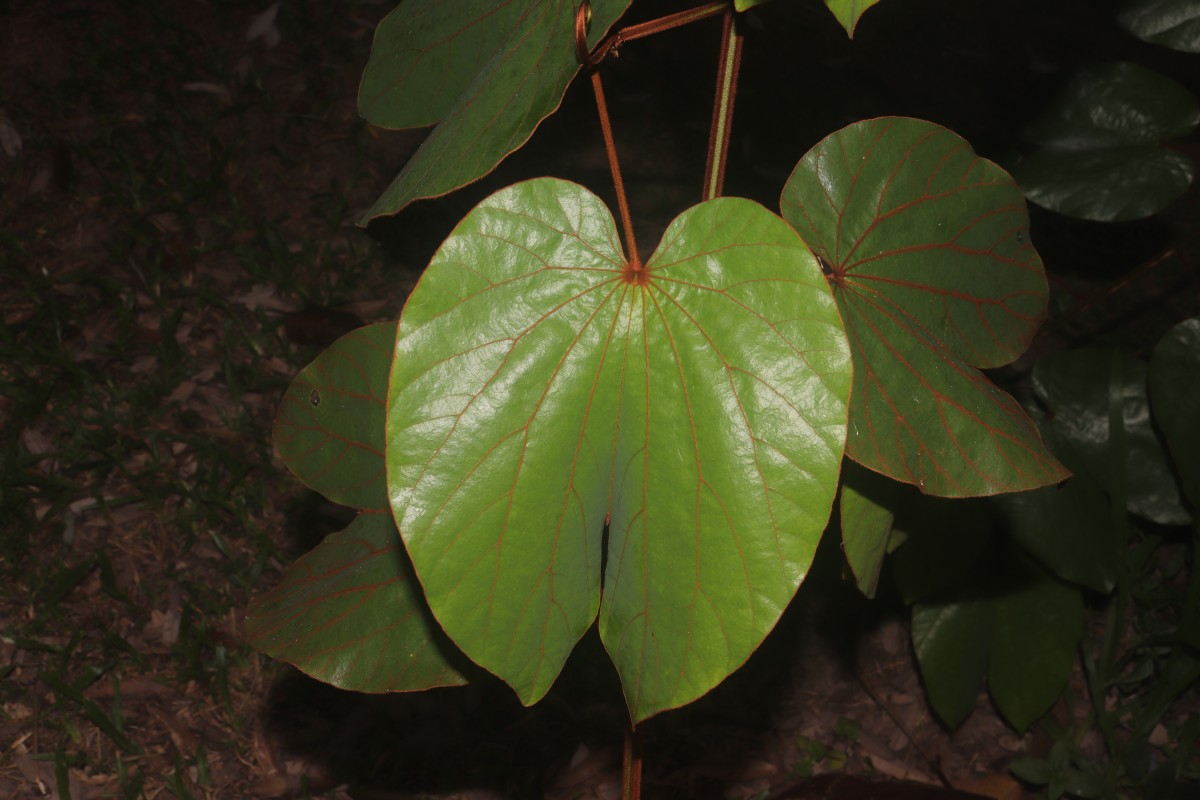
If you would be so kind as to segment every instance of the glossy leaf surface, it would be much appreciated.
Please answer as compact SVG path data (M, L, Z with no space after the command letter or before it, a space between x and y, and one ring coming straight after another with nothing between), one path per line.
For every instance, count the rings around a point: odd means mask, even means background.
M1014 165L1013 174L1030 200L1046 208L1075 217L1100 221L1132 220L1154 215L1186 190L1194 176L1194 165L1186 156L1160 148L1163 141L1188 135L1200 121L1200 109L1187 90L1167 77L1134 64L1116 63L1078 70L1044 115L1026 128L1022 136L1037 148Z
M1117 15L1118 22L1127 30L1144 40L1185 52L1200 53L1200 5L1193 0L1134 0L1125 4Z
M357 329L339 339L298 374L285 393L273 428L274 444L285 464L305 485L334 502L354 508L387 508L384 455L384 427L389 373L396 323L383 323Z
M1060 481L1068 474L1044 448L1035 426L1013 399L990 383L976 368L1005 365L1025 350L1044 315L1048 291L1041 262L1029 239L1028 218L1020 191L1002 170L974 153L962 138L932 123L905 118L885 118L853 124L822 141L799 162L780 199L784 215L824 262L854 353L855 371L847 452L857 462L932 495L970 496L1028 489Z
M505 157L526 142L541 121L556 110L569 83L579 69L575 48L574 21L578 3L573 0L466 0L449 4L440 0L405 0L379 26L360 88L359 105L363 117L382 127L403 128L438 124L388 188L365 215L364 220L395 213L416 199L444 195L487 174ZM588 41L593 47L628 6L630 0L593 0Z
M1149 369L1150 398L1155 422L1161 429L1184 491L1194 510L1200 508L1200 319L1193 318L1178 324L1155 347Z
M1046 428L1048 438L1053 437L1057 449L1074 469L1088 474L1106 490L1112 491L1114 486L1110 458L1109 404L1110 390L1117 393L1122 403L1126 455L1123 468L1129 511L1162 524L1187 524L1192 517L1182 505L1179 488L1166 453L1154 427L1147 390L1147 365L1129 354L1112 350L1086 349L1054 353L1039 360L1033 371L1033 387L1051 419ZM1120 375L1119 383L1109 389L1115 367Z
M465 682L458 662L465 662L432 619L387 507L384 425L388 383L397 324L387 323L363 327L340 338L295 377L284 396L274 430L276 446L287 466L310 488L339 503L364 509L348 528L332 535L289 567L278 587L252 601L246 618L249 641L269 655L291 663L306 674L344 689L369 692L412 691Z
M383 510L361 513L347 529L332 534L291 566L278 587L253 601L247 616L247 636L253 645L274 658L289 662L313 677L343 689L365 692L415 691L467 682L461 669L466 662L441 631L427 607L390 515Z
M974 591L962 599L922 602L913 607L912 638L930 702L939 716L951 727L956 727L973 711L985 672L989 691L999 710L1014 727L1023 731L1050 708L1066 684L1083 626L1083 602L1078 591L1057 582L1031 564L1011 553L992 561L973 584Z
M392 508L435 616L470 658L507 681L527 704L544 695L577 640L599 615L600 636L617 667L634 721L698 698L740 665L770 630L806 572L832 506L844 441L851 362L836 307L810 250L780 218L748 200L716 199L692 208L675 220L641 274L621 256L615 224L600 200L576 184L543 178L509 187L485 200L465 218L439 250L404 309L398 334L387 425L388 477Z
M840 499L840 524L845 558L854 576L859 589L866 597L875 597L880 572L892 531L895 509L900 497L900 484L848 460L843 463L842 487Z

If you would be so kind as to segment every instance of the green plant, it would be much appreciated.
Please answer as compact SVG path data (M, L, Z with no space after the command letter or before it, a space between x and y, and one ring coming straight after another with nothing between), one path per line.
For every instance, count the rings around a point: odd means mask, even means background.
M552 177L525 181L495 192L468 213L436 252L398 322L365 327L341 339L298 375L286 395L276 425L276 445L290 469L309 487L360 512L350 527L327 538L250 607L249 634L258 647L324 681L359 691L411 691L465 682L478 666L504 679L527 705L543 697L584 632L595 623L624 689L631 726L704 695L745 661L775 624L803 578L832 511L841 477L840 530L860 586L873 593L884 554L907 537L896 558L901 590L914 606L914 637L934 704L951 724L962 719L985 671L1002 712L1021 729L1042 715L1062 691L1083 625L1082 586L1106 592L1117 582L1114 551L1100 549L1088 564L1074 558L1101 489L1081 481L1056 494L1068 471L1045 445L1031 415L982 373L1024 353L1045 314L1048 289L1018 184L959 136L933 123L893 116L855 123L830 135L802 157L781 190L780 216L749 200L720 197L740 52L739 15L758 2L713 3L607 34L629 2L448 4L408 0L380 24L359 94L363 116L388 127L437 126L365 218L397 213L415 200L446 194L489 172L552 112L581 65L592 81L617 197L619 222L591 190ZM639 251L606 109L601 61L629 40L719 14L725 19L703 202L678 215L649 256ZM981 513L968 497L993 497L1010 537L960 537L944 548L931 518ZM998 563L965 599L946 575ZM871 3L826 1L849 33ZM628 739L627 794L637 793L636 737ZM967 651L945 644L954 632L973 638Z

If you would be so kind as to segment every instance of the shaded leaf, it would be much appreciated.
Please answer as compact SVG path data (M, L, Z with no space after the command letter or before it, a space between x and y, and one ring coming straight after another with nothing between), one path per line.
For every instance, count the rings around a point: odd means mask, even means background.
M1117 20L1125 29L1144 40L1182 51L1194 53L1200 52L1200 5L1193 0L1134 0L1125 4L1118 13Z
M345 530L332 534L291 566L278 587L251 602L246 622L248 640L267 655L290 663L312 677L343 689L365 692L415 691L465 683L463 658L444 635L429 612L390 515L382 512L361 513Z
M1149 367L1149 390L1154 419L1164 434L1167 447L1179 475L1184 493L1194 509L1200 508L1200 319L1193 318L1178 324L1162 338L1155 348Z
M874 597L882 564L891 537L895 508L900 499L900 485L847 459L843 464L842 483L840 502L840 524L845 558L855 578L859 590L868 597Z
M1013 174L1031 202L1066 215L1100 221L1117 221L1143 218L1155 214L1188 189L1195 167L1187 157L1160 148L1161 141L1188 135L1200 121L1200 109L1186 89L1170 79L1136 64L1114 63L1078 70L1046 112L1023 131L1024 138L1038 148L1014 164Z
M784 221L750 201L726 198L699 204L675 219L642 273L623 261L612 217L599 199L579 185L541 178L498 191L470 213L440 248L404 309L398 334L387 425L389 485L394 513L435 616L468 656L509 683L527 704L546 692L574 644L599 614L600 636L617 667L634 722L699 697L744 662L777 620L804 575L830 511L842 454L850 364L837 310L814 257Z
M822 259L845 323L856 363L847 452L861 464L930 494L962 497L1028 489L1062 480L1068 473L1043 447L1038 431L1018 404L975 369L1005 365L1024 351L1045 314L1047 289L1041 261L1029 240L1028 219L1021 193L1002 169L975 155L962 138L932 123L905 118L884 118L854 124L828 137L804 156L787 182L780 202L783 214Z
M940 604L922 603L913 607L911 635L929 702L938 716L951 728L960 726L975 708L987 666L989 643L990 608L981 600L960 600Z
M1044 487L1033 491L998 496L992 500L1008 534L1061 579L1105 593L1113 589L1122 566L1112 529L1107 500L1098 486L1086 475L1077 474L1060 487Z
M1192 517L1183 506L1178 486L1166 453L1154 428L1147 391L1147 365L1129 354L1108 349L1081 349L1050 354L1039 360L1032 373L1033 388L1048 414L1047 437L1055 440L1055 448L1074 469L1088 474L1107 491L1113 492L1113 477L1110 470L1108 413L1110 370L1113 359L1118 359L1123 380L1119 388L1123 402L1126 454L1124 468L1128 509L1138 515L1162 524L1187 524Z
M1083 630L1083 603L1078 591L1058 583L1028 561L1009 553L990 561L985 569L975 573L967 589L953 598L919 603L913 607L912 639L930 702L939 717L954 728L973 711L985 671L990 694L1001 712L1017 730L1024 730L1052 706L1068 680L1076 647Z
M378 509L387 508L384 450L385 407L396 323L383 323L361 328L340 338L297 375L283 397L273 430L275 446L287 467L306 485L332 501L355 508Z
M900 504L894 530L904 536L904 542L893 554L893 570L898 589L906 604L959 589L963 584L963 576L973 572L986 552L994 526L994 521L983 503L975 500L949 499L909 494Z
M397 212L416 199L444 195L489 173L502 159L525 143L542 120L556 110L570 81L578 71L574 30L576 0L469 0L452 4L437 0L406 0L385 18L377 30L359 92L360 114L382 127L403 128L438 124L362 221ZM588 42L593 46L628 7L630 0L593 0Z

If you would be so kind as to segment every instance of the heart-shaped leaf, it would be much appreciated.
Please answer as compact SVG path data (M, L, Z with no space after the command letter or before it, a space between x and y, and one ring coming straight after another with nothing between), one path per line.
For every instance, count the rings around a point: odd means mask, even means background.
M611 215L598 198L578 185L540 178L497 192L470 213L440 248L405 307L398 334L387 421L388 482L394 514L436 618L468 656L512 685L524 703L534 702L546 692L572 648L599 613L599 634L616 665L634 722L700 697L745 661L775 623L806 572L831 509L844 441L850 374L849 352L835 305L811 252L784 221L751 201L723 198L691 208L674 221L644 269L624 261Z
M385 323L357 329L339 339L297 375L285 394L275 425L275 442L284 462L306 485L335 502L365 509L347 529L333 534L291 566L275 589L251 602L247 618L247 636L254 645L271 656L289 662L313 677L345 689L368 692L413 691L465 682L461 668L465 661L433 621L388 510L383 424L397 323Z
M289 662L310 676L344 689L365 692L415 691L466 683L463 670L471 667L441 631L430 614L390 515L383 511L361 513L347 529L331 535L290 567L279 586L250 603L246 633L253 645L274 658Z
M577 0L466 0L450 3L439 0L404 0L378 27L359 93L360 114L382 127L403 128L438 124L362 221L397 212L416 199L444 195L487 174L505 157L525 143L542 120L558 108L566 88L578 70L574 28ZM588 42L594 45L627 8L630 0L593 0Z
M1187 525L1192 517L1183 506L1178 484L1150 413L1150 403L1147 393L1147 364L1127 353L1102 349L1082 349L1054 353L1041 358L1033 369L1033 388L1051 418L1046 427L1048 438L1053 437L1055 448L1073 468L1088 474L1103 488L1111 492L1115 489L1110 448L1109 412L1110 392L1123 404L1125 455L1122 478L1130 512L1162 524ZM1114 368L1121 380L1113 386Z
M1194 509L1200 509L1200 317L1177 324L1155 347L1149 370L1150 398L1155 421L1161 428L1185 494Z
M273 430L275 446L286 466L309 488L342 505L364 509L387 508L386 467L383 456L386 398L396 323L383 323L360 328L340 338L297 375L283 397Z
M1024 130L1023 137L1038 148L1015 163L1012 173L1031 202L1069 216L1100 221L1136 220L1155 214L1188 189L1195 167L1187 157L1161 148L1161 141L1188 135L1200 121L1200 109L1187 90L1169 78L1135 64L1115 63L1082 69L1075 74L1047 111Z
M1012 398L995 387L975 368L1005 365L1024 351L1045 314L1047 288L1041 261L1029 240L1028 219L1021 193L1002 169L974 154L967 142L940 126L914 119L885 118L856 123L826 138L803 157L787 182L780 202L784 215L824 262L854 353L855 369L847 452L861 464L934 495L971 496L1029 489L1062 480L1068 474L1043 447L1036 427Z
M1200 53L1200 6L1193 0L1134 0L1125 4L1117 15L1118 22L1127 30L1144 40L1185 52Z

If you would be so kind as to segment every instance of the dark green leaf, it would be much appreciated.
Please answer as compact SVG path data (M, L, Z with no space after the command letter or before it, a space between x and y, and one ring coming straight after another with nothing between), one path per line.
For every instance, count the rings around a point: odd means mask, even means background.
M989 646L988 685L990 693L1002 715L1018 730L1023 731L1049 710L1066 685L1074 662L1076 648L1083 632L1084 613L1082 597L1078 590L1060 583L1031 565L1012 558L1010 564L1012 588L992 601L994 616Z
M883 476L862 467L847 459L843 466L843 481L840 503L840 523L845 557L860 590L868 597L874 597L882 564L891 535L895 508L899 499L901 485Z
M1028 492L997 496L992 502L1004 522L1007 533L1059 577L1103 593L1111 591L1122 568L1121 559L1112 530L1107 501L1102 491L1087 475L1076 474L1061 487L1046 487Z
M284 395L274 426L274 443L285 464L305 485L337 503L357 508L383 509L387 507L384 449L385 405L396 323L384 323L355 330L338 340L299 373Z
M675 220L642 272L623 260L613 219L600 200L579 185L541 178L504 189L477 206L443 244L410 298L401 319L387 424L389 484L393 509L434 615L470 658L510 683L527 704L544 695L575 643L598 616L601 638L616 664L634 722L699 697L744 662L777 620L806 571L831 508L843 449L850 364L837 310L814 257L784 221L750 201L725 198L695 206Z
M1155 421L1164 434L1167 446L1179 475L1183 490L1194 509L1200 509L1200 319L1189 319L1175 326L1155 347L1149 369L1150 400Z
M397 212L416 199L444 195L489 173L502 159L525 143L542 120L556 110L570 81L578 71L574 30L577 0L465 0L451 4L440 0L405 0L379 25L360 89L359 104L362 115L377 125L401 128L438 124L363 220ZM588 42L594 45L627 8L630 0L593 0Z
M1186 52L1200 53L1200 5L1193 0L1133 0L1126 3L1117 15L1118 22L1129 31L1143 40Z
M1125 439L1127 452L1124 469L1129 511L1162 524L1186 524L1192 519L1183 506L1175 476L1152 422L1146 382L1147 365L1131 355L1110 350L1087 349L1054 353L1039 360L1033 371L1033 387L1048 414L1047 435L1057 441L1056 448L1074 469L1088 474L1107 491L1113 491L1113 477L1110 473L1108 412L1110 364L1114 357L1121 360Z
M431 617L391 517L383 511L361 513L347 529L333 534L291 566L278 587L251 602L247 619L247 636L254 646L273 657L290 663L312 677L344 689L365 692L415 691L467 682L461 671L464 661Z
M1200 121L1200 109L1185 88L1166 77L1135 64L1115 63L1079 70L1045 113L1026 128L1023 136L1038 148L1015 164L1012 172L1029 200L1054 211L1090 220L1115 221L1143 218L1158 212L1187 189L1195 170L1188 158L1159 148L1161 141L1188 135Z
M854 124L830 136L805 155L787 182L781 201L782 212L825 263L850 339L855 363L848 454L863 465L931 494L962 497L1028 489L1062 480L1068 474L1044 448L1036 428L1012 398L995 387L975 368L1005 365L1024 351L1044 316L1047 290L1042 264L1029 239L1027 213L1019 190L1001 169L974 154L962 138L932 123L902 118L885 118Z
M912 608L912 640L929 701L938 716L952 729L960 725L975 708L987 664L991 610L984 600L976 599L937 604L921 602Z
M913 642L931 703L937 713L951 728L960 724L973 709L984 670L992 698L1005 718L1017 729L1024 730L1049 709L1066 684L1083 626L1083 603L1078 591L1060 584L1030 562L1011 553L1004 553L972 575L967 585L951 599L918 603L913 608Z

